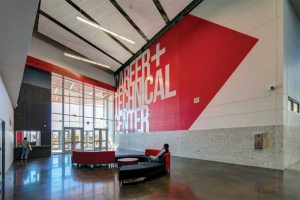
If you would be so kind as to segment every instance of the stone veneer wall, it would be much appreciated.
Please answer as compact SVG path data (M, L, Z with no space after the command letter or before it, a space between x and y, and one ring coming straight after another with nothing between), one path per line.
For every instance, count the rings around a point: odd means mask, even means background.
M164 143L170 143L170 150L173 156L177 156L198 159L252 166L276 169L283 169L283 126L273 126L242 127L240 128L226 128L216 129L162 132L143 133L123 134L116 134L116 144L119 148L140 151L144 151L145 148L161 148ZM254 150L254 134L261 132L265 133L263 150Z
M288 113L288 124L284 124L283 140L284 164L284 168L286 168L300 161L300 115L296 113L291 111L287 111Z

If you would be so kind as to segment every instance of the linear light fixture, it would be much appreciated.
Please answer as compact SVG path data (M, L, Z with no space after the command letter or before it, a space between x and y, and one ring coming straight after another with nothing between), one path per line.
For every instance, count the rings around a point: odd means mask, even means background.
M104 64L99 63L85 58L73 55L74 54L64 53L65 56L79 60L92 64L103 67L110 69L110 66L108 66Z
M121 35L107 29L102 27L97 24L90 21L82 18L78 16L77 15L76 19L93 27L101 30L121 39L130 43L135 44L135 42Z

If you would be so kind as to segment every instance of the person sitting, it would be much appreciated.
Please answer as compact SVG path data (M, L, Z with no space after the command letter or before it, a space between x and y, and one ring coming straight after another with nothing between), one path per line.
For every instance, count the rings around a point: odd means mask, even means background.
M21 143L22 152L21 155L21 160L27 160L28 158L29 149L31 151L32 149L30 143L27 139L27 137L24 137L23 141Z
M161 163L164 158L164 154L169 152L169 144L166 143L166 145L165 143L161 151L155 156L149 156L148 159L149 162L157 162Z

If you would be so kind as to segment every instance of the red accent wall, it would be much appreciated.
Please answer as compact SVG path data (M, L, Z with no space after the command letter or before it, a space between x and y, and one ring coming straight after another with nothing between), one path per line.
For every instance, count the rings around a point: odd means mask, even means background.
M64 68L47 62L33 57L31 56L27 56L26 64L31 67L44 71L49 72L53 72L79 80L83 82L88 83L93 85L98 86L111 91L116 91L116 87L110 85L96 80L90 78L73 72L70 70Z
M23 139L23 136L22 131L16 131L16 145L22 144L21 143Z
M258 41L256 38L199 18L188 14L182 21L177 24L149 48L149 54L145 53L133 62L119 74L117 85L116 118L117 131L130 132L142 132L180 130L187 130L208 105L224 84L230 77ZM155 56L157 49L166 51L160 57L159 63L156 63ZM146 102L145 98L151 99L151 92L154 100ZM195 98L199 98L199 103L194 103ZM147 67L147 60L149 60L149 67ZM153 82L150 81L152 76Z

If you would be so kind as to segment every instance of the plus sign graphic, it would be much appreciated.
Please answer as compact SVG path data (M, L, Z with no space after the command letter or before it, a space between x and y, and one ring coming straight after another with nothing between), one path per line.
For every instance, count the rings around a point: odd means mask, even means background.
M155 59L156 63L156 67L160 66L160 58L164 53L165 55L165 48L160 49L160 44L159 42L156 46L156 53L151 57L151 61L152 63Z

